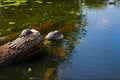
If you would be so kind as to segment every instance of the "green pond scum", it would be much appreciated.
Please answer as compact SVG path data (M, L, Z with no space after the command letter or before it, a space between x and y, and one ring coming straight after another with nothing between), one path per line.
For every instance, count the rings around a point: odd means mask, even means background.
M75 1L72 1L72 0L68 2L66 0L65 2L50 0L47 1L43 0L44 1L40 0L1 0L0 7L0 34L1 32L0 36L3 36L8 35L16 31L18 31L22 30L26 28L28 28L29 25L33 25L38 24L39 26L40 22L42 24L47 21L49 20L53 21L59 25L54 27L60 27L64 25L65 24L67 24L67 21L71 20L71 22L74 22L74 19L76 19L76 15L75 13L79 12L79 6L75 6L79 4L75 3ZM10 28L11 29L10 32L6 31ZM58 24L61 23L63 24ZM40 3L42 4L39 4Z

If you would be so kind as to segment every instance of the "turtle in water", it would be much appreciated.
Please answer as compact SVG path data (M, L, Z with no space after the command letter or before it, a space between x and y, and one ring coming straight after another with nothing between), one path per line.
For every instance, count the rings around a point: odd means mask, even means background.
M64 38L63 34L61 34L61 32L57 30L56 30L54 31L53 31L47 34L48 35L44 38L47 40L52 41L57 41Z
M49 47L55 44L57 44L55 43L64 38L63 34L59 31L57 30L54 31L50 32L46 35L48 36L45 36L44 43L45 46Z

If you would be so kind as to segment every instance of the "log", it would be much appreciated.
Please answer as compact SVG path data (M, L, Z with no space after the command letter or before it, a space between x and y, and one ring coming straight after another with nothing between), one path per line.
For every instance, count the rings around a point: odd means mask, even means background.
M11 64L17 62L23 61L34 55L39 54L41 53L38 53L42 50L43 46L43 39L40 33L41 32L36 31L38 30L31 29L27 30L29 29L24 29L26 30L23 30L19 37L11 42L9 42L1 46L0 47L0 66Z

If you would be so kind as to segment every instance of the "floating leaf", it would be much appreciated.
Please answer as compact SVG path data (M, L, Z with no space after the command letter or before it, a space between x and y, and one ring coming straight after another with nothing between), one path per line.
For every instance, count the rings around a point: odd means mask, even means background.
M47 4L52 4L54 2L47 2Z
M6 31L11 32L12 28L8 28L7 30L6 28Z
M35 1L35 2L40 4L44 2L41 1Z
M76 12L76 15L79 16L80 14L80 12Z
M33 10L33 8L29 8L29 10Z
M28 72L32 71L32 68L28 68L27 72L28 70Z
M8 9L8 7L4 7L4 9Z
M3 4L4 2L3 6L1 3L0 6L0 7L13 6L17 6L22 4L28 1L26 0L3 0Z
M4 0L3 3L5 3L9 4L15 2L12 0Z
M31 77L29 77L29 80L33 80L33 78Z
M15 22L9 22L9 24L15 24Z
M68 13L73 14L76 12L72 11Z

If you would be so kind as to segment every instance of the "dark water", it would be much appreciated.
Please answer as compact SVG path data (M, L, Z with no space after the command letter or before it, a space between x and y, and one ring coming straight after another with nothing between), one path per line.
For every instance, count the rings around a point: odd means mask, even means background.
M23 79L32 80L39 80L43 79L48 80L62 80L91 79L105 79L103 80L110 79L120 79L120 28L120 22L119 24L120 18L120 14L119 16L120 10L120 3L118 0L116 4L117 5L110 5L103 1L102 3L98 4L98 3L93 1L93 5L87 3L90 1L88 0L88 2L86 1L84 6L81 7L83 11L82 12L82 16L71 17L76 19L72 19L66 16L67 17L62 20L67 20L66 23L61 23L58 21L59 28L55 28L55 29L59 29L63 31L65 38L62 42L52 47L46 48L44 52L44 58L32 61L19 64L11 65L7 67L3 68L0 68L0 79L14 79L19 80ZM69 20L67 19L66 18L69 18ZM79 10L80 9L76 10L79 11ZM57 54L57 59L56 57Z

